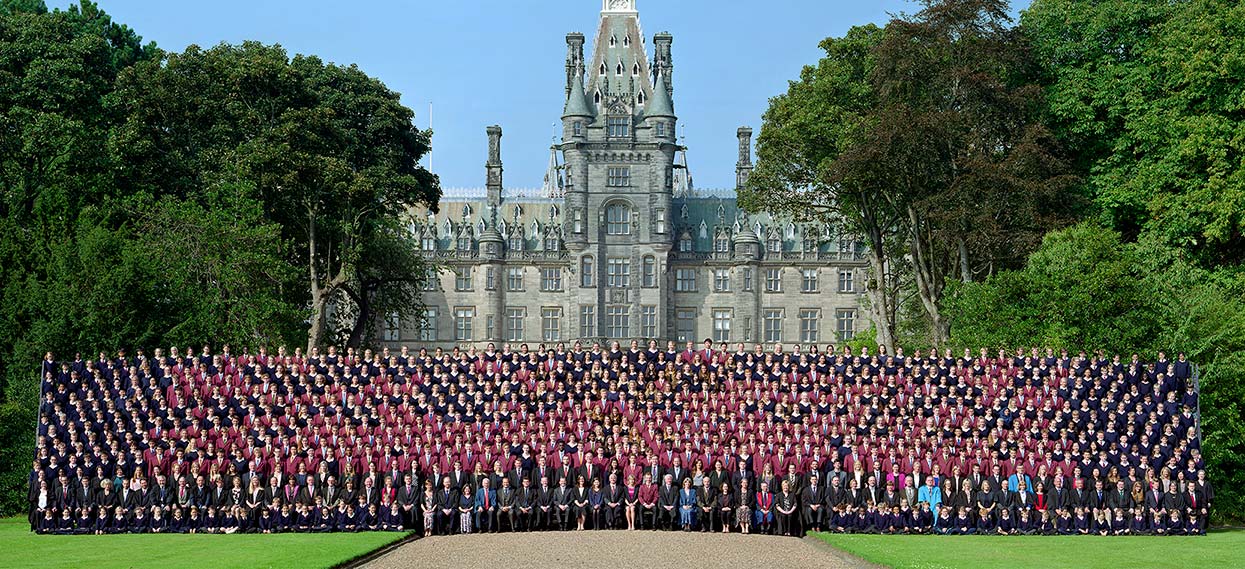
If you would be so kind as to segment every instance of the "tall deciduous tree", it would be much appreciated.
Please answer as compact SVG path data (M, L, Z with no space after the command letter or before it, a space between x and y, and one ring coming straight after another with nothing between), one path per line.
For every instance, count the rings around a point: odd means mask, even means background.
M1023 263L1025 253L1036 247L1046 230L1067 223L1075 200L1071 192L1075 181L1042 122L1042 93L1026 41L1011 25L1006 0L927 0L919 13L891 21L874 53L875 64L869 80L876 98L871 129L855 149L860 155L856 162L878 180L879 189L902 215L901 225L917 291L930 323L933 343L944 345L950 328L941 310L947 279L973 281L976 275Z
M929 0L918 14L894 19L882 30L858 27L842 39L825 40L827 55L816 68L808 67L785 95L773 99L758 141L759 163L743 199L746 207L784 209L798 216L835 216L863 235L870 249L871 275L868 298L881 344L893 348L899 272L909 273L937 346L945 343L950 329L941 309L947 279L968 281L1002 268L1019 266L1048 229L1068 223L1079 200L1071 192L1076 181L1042 122L1043 98L1027 44L1011 25L1004 0ZM905 263L910 271L895 271L895 263Z
M267 217L279 225L287 244L285 262L302 273L304 286L290 288L291 299L309 308L308 349L324 344L332 331L326 329L330 305L337 297L363 301L353 330L375 322L367 300L389 286L408 286L383 267L389 261L372 249L393 247L395 235L389 230L408 209L417 205L436 206L440 193L437 178L417 164L429 147L429 133L412 126L413 112L401 105L397 94L355 68L326 64L315 57L288 57L283 48L248 42L240 46L221 45L205 51L194 47L160 61L141 64L121 77L118 91L128 119L113 141L117 152L135 165L124 182L154 195L195 196L214 183L216 177L236 172L239 179L251 186ZM388 297L406 299L405 310L415 310L418 296L393 294ZM415 243L408 238L398 244L414 249ZM385 278L358 278L381 273Z
M854 164L853 150L872 126L870 116L876 99L868 80L874 64L872 54L881 40L882 30L875 25L853 27L844 38L828 38L820 44L826 54L816 66L805 66L798 81L792 81L787 92L771 99L757 143L758 164L740 194L741 205L750 210L765 210L789 215L798 220L829 222L839 228L842 239L860 237L867 246L870 269L866 293L878 343L894 352L898 295L893 239L900 212L879 193L875 178L862 172L869 164Z

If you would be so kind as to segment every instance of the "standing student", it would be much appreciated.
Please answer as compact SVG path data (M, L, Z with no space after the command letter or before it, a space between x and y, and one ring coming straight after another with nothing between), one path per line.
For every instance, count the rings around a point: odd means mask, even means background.
M591 521L591 529L598 530L606 528L605 496L602 487L602 483L600 477L593 477L591 487L588 491L588 516ZM614 478L613 473L610 478Z
M737 495L736 518L736 522L743 534L748 534L752 523L753 517L752 506L754 505L755 497L750 491L748 484L748 478L740 479L740 483L739 491Z
M696 519L697 495L695 490L692 486L693 482L689 477L682 480L682 488L679 493L679 507L680 525L684 531L691 531L693 525Z
M420 508L422 512L423 532L425 537L431 536L436 526L436 522L440 507L436 494L433 489L433 485L431 480L425 480L423 493L420 499Z
M637 527L636 523L639 505L639 489L635 484L635 479L634 475L628 475L626 481L624 499L624 508L627 530L634 531Z
M791 536L794 531L795 522L797 518L796 514L798 507L798 502L789 479L784 478L781 482L780 491L775 500L775 507L777 522L777 532L784 536Z
M589 511L589 493L586 484L586 476L580 475L577 480L575 488L572 493L572 511L576 521L576 530L580 531L584 530Z
M722 529L722 533L729 533L732 521L735 517L734 505L734 498L731 491L729 481L723 480L720 486L720 490L716 498L716 504L715 506Z
M472 493L470 484L463 484L461 488L461 495L456 504L456 511L459 517L459 533L464 534L472 533L475 509L475 500Z

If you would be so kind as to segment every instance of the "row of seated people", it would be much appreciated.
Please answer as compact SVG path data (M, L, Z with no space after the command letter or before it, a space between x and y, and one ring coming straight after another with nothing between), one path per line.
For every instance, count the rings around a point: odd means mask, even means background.
M675 529L729 533L733 527L741 532L801 536L805 530L844 533L981 535L1205 535L1204 521L1194 509L1105 506L1042 507L1013 497L1004 504L957 506L918 501L913 508L905 498L898 504L821 500L816 479L800 493L783 479L779 493L771 493L767 481L753 494L744 480L736 492L727 482L715 490L707 477L702 487L694 487L690 477L679 488L667 474L664 484L618 485L616 474L605 487L598 478L587 488L582 478L574 489L563 483L551 490L544 479L540 490L534 490L527 478L519 489L512 488L505 477L499 490L491 488L487 478L476 491L469 484L455 491L446 477L444 492L434 491L431 481L426 484L422 498L410 508L396 502L370 504L361 496L357 505L339 500L335 507L318 500L316 506L281 504L279 497L271 506L241 507L196 507L115 507L45 508L34 530L46 534L342 532L423 530L425 536L507 531L611 529Z
M666 352L638 349L581 349L464 350L335 355L227 355L162 355L59 362L46 358L36 458L30 476L31 523L46 517L47 502L64 511L69 478L97 496L108 482L125 495L158 478L175 479L200 496L205 485L236 496L253 487L285 495L287 505L310 507L329 479L340 476L347 484L394 494L405 474L417 481L485 474L484 467L512 478L588 468L635 477L648 470L749 472L772 483L774 472L821 473L851 478L857 489L876 494L883 480L910 494L931 473L951 496L962 479L1022 477L1054 490L1054 480L1102 482L1149 486L1181 496L1201 470L1194 383L1182 353L1177 361L1111 358L1030 353L965 356L893 356L792 350L715 351L708 341L703 351ZM411 528L409 508L402 524Z

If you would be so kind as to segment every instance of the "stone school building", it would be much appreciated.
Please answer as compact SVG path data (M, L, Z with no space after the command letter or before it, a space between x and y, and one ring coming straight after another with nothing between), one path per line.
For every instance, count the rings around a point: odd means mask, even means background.
M422 285L427 311L423 319L386 318L379 335L385 345L482 346L488 342L542 344L619 341L624 347L633 339L691 341L830 343L848 340L868 327L861 305L866 266L859 241L826 224L802 224L764 213L750 214L736 206L736 193L751 173L751 128L739 128L735 188L707 191L694 188L679 133L671 33L644 37L634 0L604 0L590 58L585 58L585 35L568 33L561 140L553 148L542 188L518 191L504 185L500 126L489 127L484 189L447 191L436 214L414 211L411 229L418 236L423 254L443 268Z

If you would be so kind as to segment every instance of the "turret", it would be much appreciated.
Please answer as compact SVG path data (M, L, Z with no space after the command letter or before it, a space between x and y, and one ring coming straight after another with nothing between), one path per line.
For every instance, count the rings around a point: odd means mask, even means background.
M668 93L672 96L674 91L673 78L673 67L671 51L673 36L667 32L661 32L654 36L654 46L653 71L654 75L660 74L664 79Z
M503 183L503 168L500 156L500 142L502 135L502 130L500 126L494 125L486 128L486 132L488 136L488 159L486 163L487 179L486 184L488 205L494 209L500 206Z
M751 157L751 139L753 131L750 127L742 126L737 131L737 136L739 145L738 152L738 159L736 167L737 179L737 189L744 187L753 169Z

